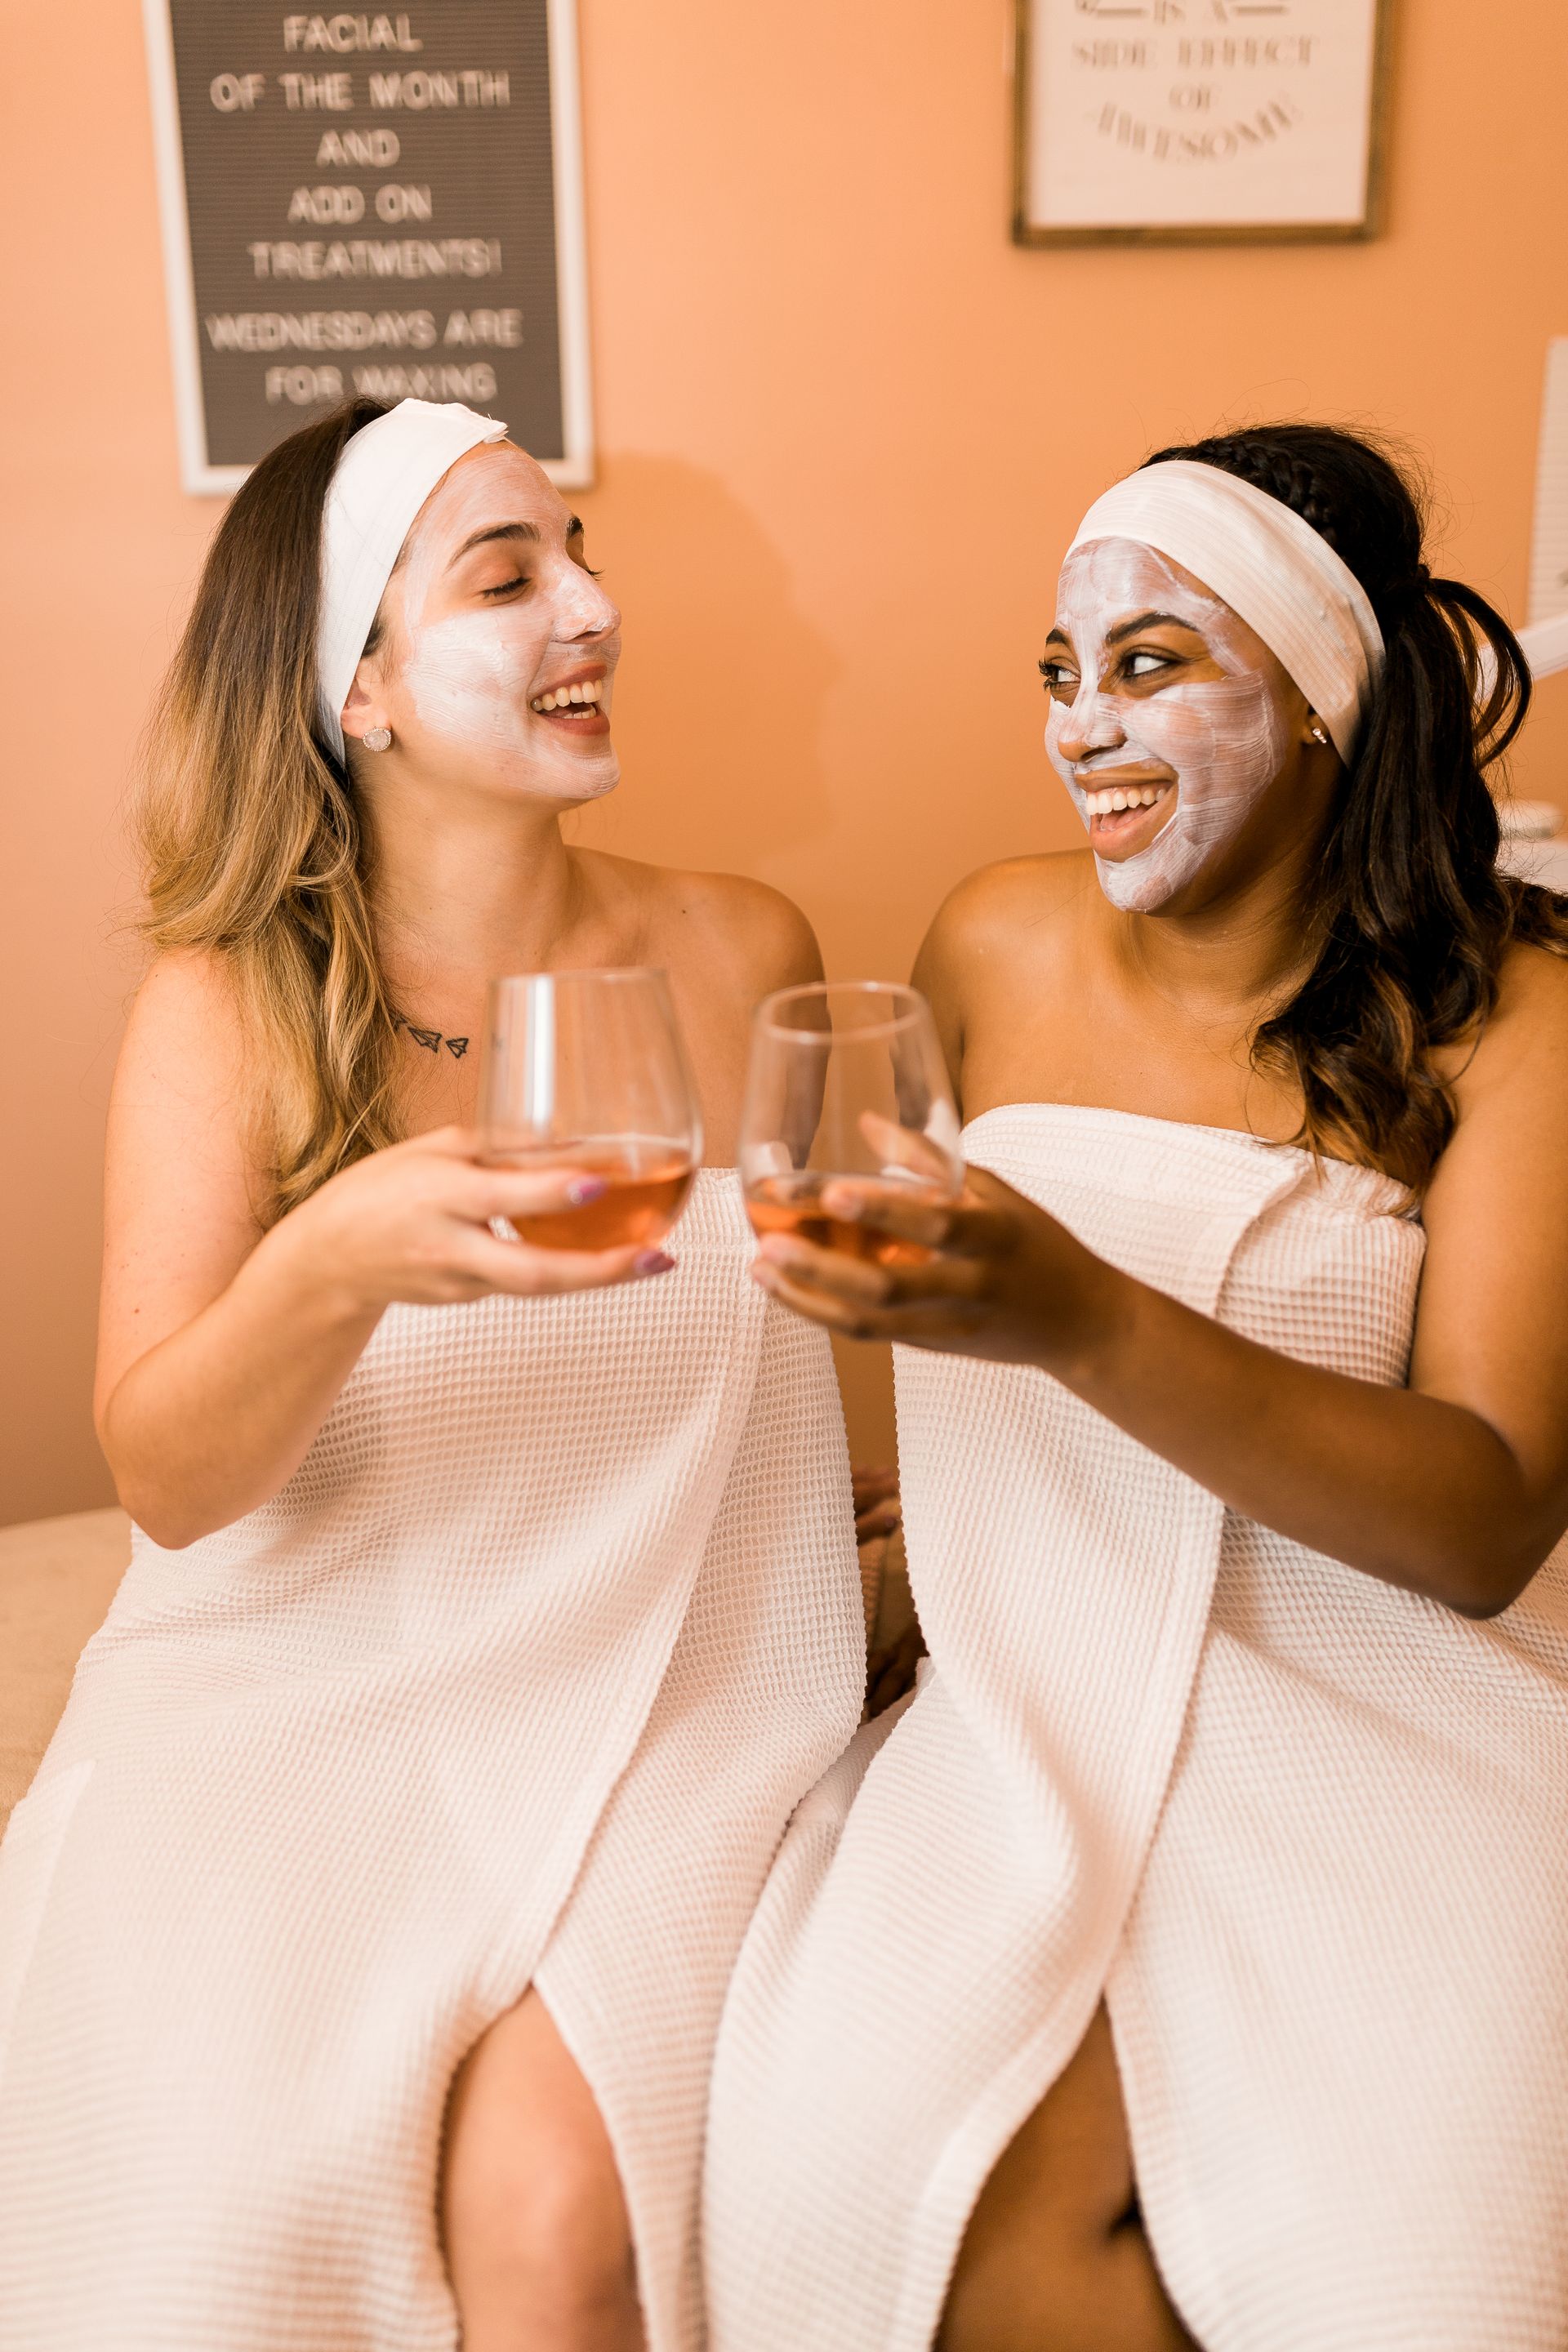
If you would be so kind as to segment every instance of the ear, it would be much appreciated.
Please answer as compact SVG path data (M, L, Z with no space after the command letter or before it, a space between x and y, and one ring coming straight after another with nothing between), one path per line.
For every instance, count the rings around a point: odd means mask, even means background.
M389 720L380 693L380 683L373 657L365 656L359 664L341 713L341 721L345 739L359 740L369 730L389 727Z

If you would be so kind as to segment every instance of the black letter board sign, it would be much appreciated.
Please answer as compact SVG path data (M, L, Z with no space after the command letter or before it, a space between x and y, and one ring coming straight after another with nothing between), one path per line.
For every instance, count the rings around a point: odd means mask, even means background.
M592 476L574 0L417 0L406 12L306 14L255 0L145 0L184 488L226 493L280 439L349 395L457 401L501 418L563 486L584 486Z

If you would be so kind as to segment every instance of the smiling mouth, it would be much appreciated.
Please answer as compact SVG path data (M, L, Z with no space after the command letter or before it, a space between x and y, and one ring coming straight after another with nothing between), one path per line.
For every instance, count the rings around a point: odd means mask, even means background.
M531 699L530 708L533 713L561 721L605 719L599 704L604 682L600 679L584 679L565 684Z
M1088 820L1090 842L1098 849L1129 848L1153 835L1163 824L1174 787L1168 782L1109 786L1084 793L1084 812Z

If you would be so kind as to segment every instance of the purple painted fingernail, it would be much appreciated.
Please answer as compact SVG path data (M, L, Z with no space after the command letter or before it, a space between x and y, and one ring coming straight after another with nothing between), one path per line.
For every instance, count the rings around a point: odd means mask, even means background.
M575 1180L567 1187L567 1199L572 1205L584 1205L600 1198L609 1189L606 1180L601 1177L589 1175Z
M635 1262L635 1271L640 1275L647 1276L658 1275L673 1268L675 1260L660 1249L650 1249L641 1253Z

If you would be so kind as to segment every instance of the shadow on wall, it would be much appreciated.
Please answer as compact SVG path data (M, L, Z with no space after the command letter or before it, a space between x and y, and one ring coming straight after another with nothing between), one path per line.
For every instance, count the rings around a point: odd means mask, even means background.
M700 869L750 873L793 889L791 869L813 865L791 854L831 830L822 742L826 706L842 668L825 637L800 613L787 565L750 511L712 475L674 459L636 455L605 458L599 488L582 497L589 554L624 612L625 648L616 687L615 725L624 780L615 795L568 821L568 839L620 854ZM890 1350L846 1345L836 1349L853 1452L865 1462L894 1459Z
M596 847L678 866L770 876L780 856L828 830L828 799L820 745L825 705L841 668L826 638L801 614L786 564L756 520L716 477L677 460L634 454L605 459L600 488L582 498L589 551L625 614L625 647L616 685L615 722L625 779L614 797L574 819L570 837Z

